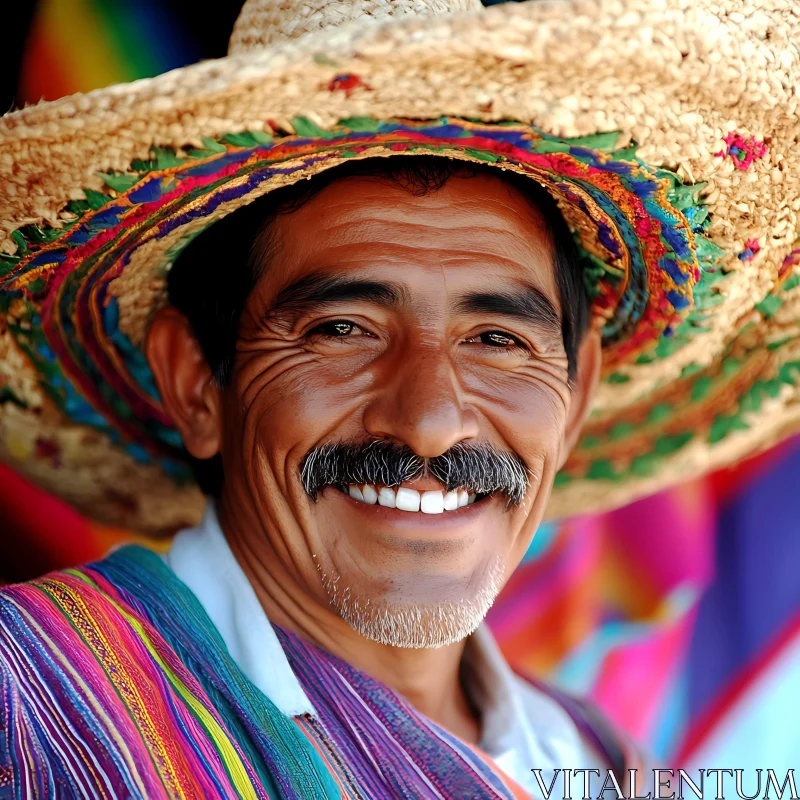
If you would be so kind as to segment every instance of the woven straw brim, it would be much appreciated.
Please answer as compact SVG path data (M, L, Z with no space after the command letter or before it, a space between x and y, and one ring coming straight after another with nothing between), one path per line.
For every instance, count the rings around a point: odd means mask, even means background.
M339 122L350 118L432 120L447 117L488 122L514 120L565 140L616 132L615 149L635 142L635 158L652 168L672 171L695 190L701 208L684 206L686 217L714 248L716 269L700 276L685 323L668 329L649 351L610 358L582 441L558 480L549 511L551 517L605 508L736 460L800 428L800 280L795 276L799 177L798 48L800 13L789 0L673 0L567 0L506 5L467 15L385 25L353 25L254 53L204 63L155 78L25 109L0 120L0 249L12 256L34 236L73 221L68 203L114 197L107 176L130 175L134 162L152 160L154 146L184 157L192 148L211 159L220 142L238 133L292 135L300 119L322 132L335 131ZM177 487L157 464L138 461L90 420L69 419L42 387L41 370L25 345L28 327L38 324L24 294L7 296L0 324L0 457L94 516L144 530L168 530L195 519L202 499L192 486ZM164 302L164 270L183 233L141 246L108 291L117 299L119 331L138 348L154 309ZM12 289L42 277L31 270Z

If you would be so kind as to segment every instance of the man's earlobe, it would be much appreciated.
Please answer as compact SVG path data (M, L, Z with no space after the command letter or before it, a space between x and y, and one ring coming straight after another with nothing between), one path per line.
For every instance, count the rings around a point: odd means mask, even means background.
M585 421L591 408L592 401L599 379L602 363L601 328L596 319L586 333L578 350L576 378L572 393L569 413L565 428L562 451L559 457L559 469L563 466L570 452L576 444Z
M146 338L144 350L161 396L164 409L181 435L189 453L200 460L210 458L219 452L221 444L221 391L216 384L187 318L174 307L168 306L158 312L152 322Z

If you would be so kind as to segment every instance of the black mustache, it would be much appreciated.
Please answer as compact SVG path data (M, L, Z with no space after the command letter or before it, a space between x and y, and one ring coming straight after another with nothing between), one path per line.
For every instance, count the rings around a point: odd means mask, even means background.
M385 440L374 440L362 443L332 443L315 448L306 455L300 467L300 477L306 493L315 501L321 491L330 486L343 487L349 484L367 484L393 487L413 479L429 475L441 482L448 492L461 487L474 494L488 494L499 491L506 495L509 505L520 505L529 484L529 470L524 461L513 452L498 449L486 444L458 443L439 456L432 458L419 457L409 447Z

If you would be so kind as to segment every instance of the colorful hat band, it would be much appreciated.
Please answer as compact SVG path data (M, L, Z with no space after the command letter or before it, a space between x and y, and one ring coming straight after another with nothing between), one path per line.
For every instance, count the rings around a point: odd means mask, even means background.
M450 118L422 123L345 120L333 131L321 130L306 119L296 119L293 134L276 139L261 133L232 134L219 141L204 139L204 148L179 159L173 151L157 150L152 162L134 162L131 173L102 176L115 195L86 191L87 199L67 206L78 217L63 230L29 227L13 234L19 248L17 257L0 256L0 301L8 307L10 331L36 368L43 388L70 420L102 430L140 462L157 457L165 469L179 479L187 474L177 452L181 441L162 409L150 370L142 353L120 327L119 301L109 289L140 249L187 232L151 270L151 277L161 275L191 236L225 212L269 190L354 158L397 153L430 154L494 163L531 176L553 193L578 239L595 310L604 317L605 367L609 369L655 347L663 334L670 335L692 304L692 288L722 253L701 234L709 222L696 197L702 185L683 186L675 175L637 162L632 149L613 151L617 135L604 134L579 140L561 140L522 125L483 125Z

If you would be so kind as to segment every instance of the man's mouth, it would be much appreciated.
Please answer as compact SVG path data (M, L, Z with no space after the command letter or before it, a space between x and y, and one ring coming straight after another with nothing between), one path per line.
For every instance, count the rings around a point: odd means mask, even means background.
M464 488L450 491L434 490L421 492L411 488L403 486L392 488L384 486L349 484L339 489L356 501L370 505L378 505L403 511L415 513L437 514L454 511L489 496L470 494Z

